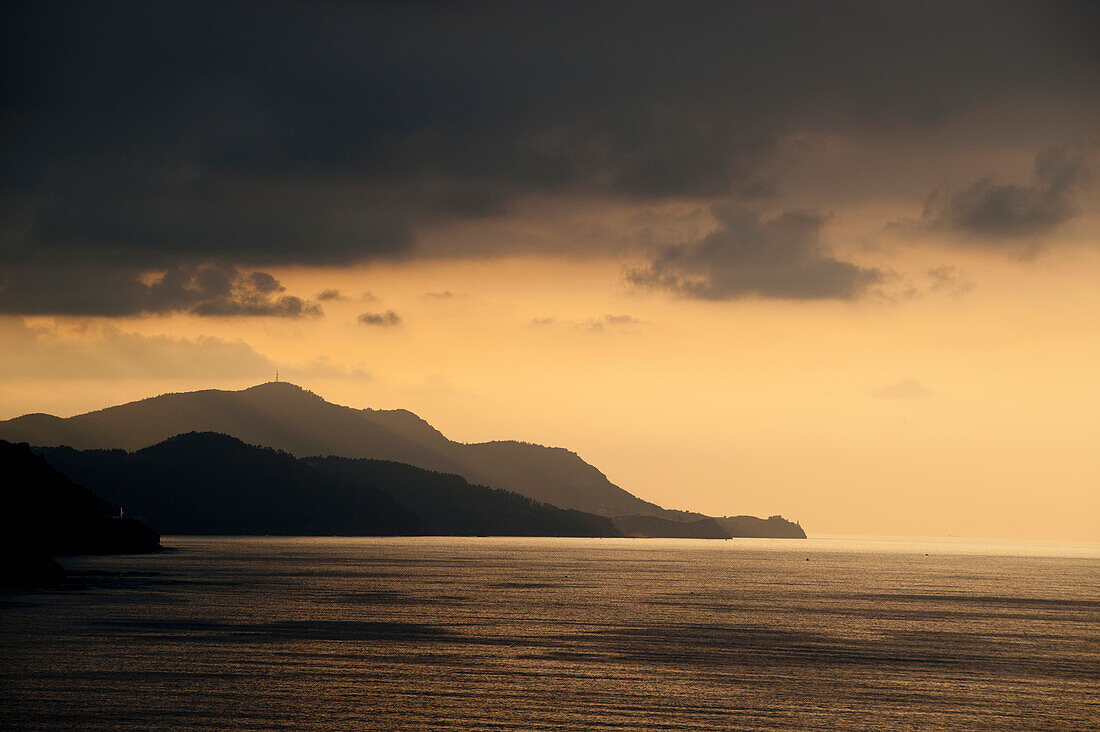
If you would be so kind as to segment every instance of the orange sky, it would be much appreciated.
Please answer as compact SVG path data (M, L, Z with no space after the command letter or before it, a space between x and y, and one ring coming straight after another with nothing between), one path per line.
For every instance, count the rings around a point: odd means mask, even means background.
M79 4L32 3L2 12L12 57L2 104L5 162L0 190L0 419L35 411L68 415L169 391L246 387L281 375L339 404L413 410L456 440L515 439L571 448L625 489L664 506L721 514L784 514L815 534L944 535L1100 541L1100 125L1099 4L1000 1L949 3L656 3L625 13L615 3L509 5L509 12L433 4L223 4L207 13L186 4L133 3L106 14Z
M1095 457L1100 425L1100 287L1100 253L1068 246L1060 253L1025 262L980 253L952 258L970 283L964 292L907 292L913 283L899 282L881 297L855 303L766 301L702 302L635 290L624 284L620 259L519 258L428 262L343 269L291 269L275 272L291 293L339 289L347 299L325 301L326 317L315 319L156 317L103 320L30 318L19 329L36 328L19 356L0 357L0 417L41 410L66 415L166 391L242 387L281 374L337 403L360 407L409 408L458 441L517 439L571 448L629 491L666 506L722 514L783 514L815 533L841 533L1100 540L1100 465ZM943 251L928 247L890 262L909 273L943 259ZM398 311L400 326L358 324L359 313Z

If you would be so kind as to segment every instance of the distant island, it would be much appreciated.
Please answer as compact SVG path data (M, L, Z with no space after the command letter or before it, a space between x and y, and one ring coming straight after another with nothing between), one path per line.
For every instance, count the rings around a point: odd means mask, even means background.
M242 445L269 447L310 470L337 473L335 459L310 456L335 456L367 470L358 460L383 461L421 469L420 479L434 484L439 474L462 478L468 488L494 489L528 499L538 505L607 520L599 525L586 518L585 533L572 524L561 524L565 535L713 538L751 537L806 538L801 526L777 516L765 520L749 516L711 517L692 512L668 510L639 498L611 483L600 471L569 450L511 441L468 444L451 441L418 416L405 410L360 410L333 404L293 384L277 381L238 391L209 390L164 395L67 418L36 413L0 422L0 437L45 448L65 446L72 450L42 450L52 465L96 490L116 491L87 467L92 458L76 458L78 450L115 450L142 456L123 459L120 452L112 460L146 461L159 450L164 453L182 447L171 440L189 433L212 433L236 438ZM416 521L393 514L376 529L390 533L409 532ZM173 523L158 525L153 514L146 517L163 533L179 533ZM430 524L424 504L413 512L424 527ZM500 531L518 532L518 523ZM114 464L101 455L103 464Z
M104 500L86 488L75 484L30 450L29 445L0 440L0 469L4 475L2 527L0 547L3 557L0 572L0 587L48 584L63 578L63 571L50 557L60 555L91 554L142 553L160 551L160 538L153 530L133 518L123 516L120 506Z

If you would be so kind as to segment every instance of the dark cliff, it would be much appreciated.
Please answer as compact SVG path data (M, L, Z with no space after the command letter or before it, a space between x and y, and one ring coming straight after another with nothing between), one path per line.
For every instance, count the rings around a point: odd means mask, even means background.
M145 553L160 550L159 535L133 518L121 518L119 506L104 500L82 486L75 484L32 452L27 444L14 444L0 439L0 471L4 477L1 495L5 509L0 520L0 550L3 554L3 576L0 582L7 585L33 584L59 578L61 569L48 558L55 555L81 554Z

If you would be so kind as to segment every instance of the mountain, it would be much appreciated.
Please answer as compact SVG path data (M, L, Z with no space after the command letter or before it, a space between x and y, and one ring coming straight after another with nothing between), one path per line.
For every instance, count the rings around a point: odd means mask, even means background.
M297 456L326 455L396 461L431 470L461 475L472 483L510 491L552 505L610 516L634 514L662 516L663 508L638 498L611 483L601 472L568 450L510 441L467 444L451 441L418 416L405 410L355 409L334 404L293 384L278 381L239 391L213 390L168 394L63 419L46 414L32 414L0 422L0 438L43 446L65 445L79 449L109 449L137 450L186 432L216 432L234 436L247 443L269 446Z
M40 454L56 469L139 515L165 534L330 535L468 535L619 536L619 532L609 518L546 505L514 493L471 484L458 475L439 473L391 461L321 457L301 459L274 449L249 445L234 437L216 433L188 433L130 453L124 450L77 450L67 447L38 449Z
M0 514L0 585L36 584L40 581L60 579L61 569L49 559L52 555L79 554L143 553L161 550L159 538L155 532L132 518L122 518L118 506L107 502L84 487L75 484L32 452L27 444L14 444L0 439L0 470L4 477L0 498L3 502L3 510Z
M249 444L268 446L295 456L325 455L398 462L438 472L460 475L471 483L509 491L546 504L615 518L625 534L643 536L697 536L711 538L734 536L806 536L797 525L779 518L729 517L717 520L697 513L668 510L637 497L610 482L604 474L569 450L513 441L468 444L452 441L418 416L406 410L356 409L331 403L289 382L274 382L238 391L213 390L168 394L67 418L34 413L0 422L0 437L41 446L63 445L78 449L109 449L138 450L187 432L211 432L231 435Z

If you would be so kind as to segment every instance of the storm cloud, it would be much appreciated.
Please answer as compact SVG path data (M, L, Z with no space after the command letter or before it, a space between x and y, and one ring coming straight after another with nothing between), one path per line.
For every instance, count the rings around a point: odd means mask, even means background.
M926 203L923 219L924 226L934 230L947 230L995 242L1011 241L1048 233L1073 218L1079 211L1077 200L1082 191L1092 179L1092 168L1086 155L1055 148L1040 152L1036 157L1032 182L1028 184L999 183L987 177L961 191L948 196L942 191L935 192Z
M9 312L150 313L143 282L148 271L191 271L204 266L260 269L291 265L330 265L431 256L420 235L429 227L502 216L523 199L560 194L633 201L760 199L783 189L773 165L778 140L807 131L861 136L918 130L996 103L1045 101L1062 110L1091 98L1100 83L1094 40L1100 9L1095 3L972 3L926 7L922 4L522 3L447 5L420 3L33 3L5 3L0 20L4 168L0 185L0 267L6 279L0 310ZM967 213L946 214L952 225L982 229L998 206L1023 225L1064 217L1057 192L1047 208L1017 201L1017 193L987 187L973 191ZM811 263L826 291L841 292L861 281L850 265L825 259ZM255 315L269 307L216 298L206 309L227 315ZM765 282L731 289L769 296L786 288ZM294 301L275 298L290 315Z
M884 278L880 271L837 259L821 247L820 235L827 217L816 211L790 210L767 218L751 208L726 204L712 210L719 223L717 229L697 240L663 248L648 266L627 270L626 279L637 287L667 290L684 297L713 300L759 297L799 300L859 298Z

